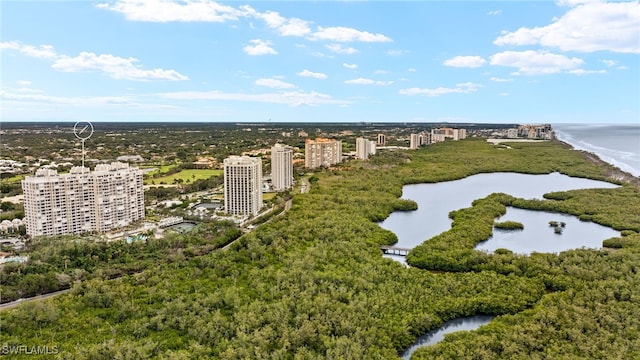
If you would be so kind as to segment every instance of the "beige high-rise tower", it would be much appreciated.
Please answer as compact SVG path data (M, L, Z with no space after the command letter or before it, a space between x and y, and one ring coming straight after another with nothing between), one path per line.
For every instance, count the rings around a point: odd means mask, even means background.
M288 146L280 144L275 144L271 150L271 173L273 189L276 191L282 191L291 188L293 181L293 149Z
M305 142L305 167L312 169L323 166L330 166L338 163L342 161L342 145L341 141L322 138L318 138L314 140L308 139Z
M227 214L235 215L256 215L262 207L262 163L260 158L244 156L231 156L224 160L224 203Z

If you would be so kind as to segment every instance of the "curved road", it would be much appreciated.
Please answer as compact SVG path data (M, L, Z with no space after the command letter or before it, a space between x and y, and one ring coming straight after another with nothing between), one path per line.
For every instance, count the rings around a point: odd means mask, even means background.
M0 311L10 309L19 305L23 303L38 300L42 300L56 296L70 291L70 289L65 289L67 290L63 290L50 293L36 296L24 299L19 299L15 301L3 304L0 304Z

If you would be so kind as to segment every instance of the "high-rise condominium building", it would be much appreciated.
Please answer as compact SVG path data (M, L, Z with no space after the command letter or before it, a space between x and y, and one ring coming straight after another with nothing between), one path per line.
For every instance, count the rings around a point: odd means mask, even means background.
M260 158L245 156L231 156L224 160L224 203L227 214L235 215L254 215L258 213L262 206L262 163Z
M410 137L410 149L417 149L423 145L425 143L424 138L424 134L411 134Z
M305 167L312 169L323 166L330 166L338 163L342 161L342 143L337 140L333 140L322 138L318 138L314 140L308 139L305 142Z
M101 233L120 228L145 217L144 198L142 171L125 163L114 162L110 164L97 165L93 172L85 167L73 167L68 174L57 174L57 170L39 169L34 176L27 177L22 182L26 229L29 236L76 234L91 232Z
M445 139L460 140L465 139L467 136L466 129L441 128L431 129L431 134L432 142L441 142L447 140Z
M276 191L282 191L291 188L293 181L293 149L288 146L280 144L275 144L271 150L271 173L273 189Z
M377 140L376 145L381 146L385 146L386 144L386 135L384 134L378 134L377 136Z
M376 142L372 141L360 137L356 139L356 158L365 160L369 158L370 155L374 155L376 152Z

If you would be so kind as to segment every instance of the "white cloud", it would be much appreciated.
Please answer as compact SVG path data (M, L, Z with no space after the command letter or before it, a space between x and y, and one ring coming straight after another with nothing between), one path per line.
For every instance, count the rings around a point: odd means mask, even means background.
M366 42L391 42L392 40L386 36L381 34L375 34L346 27L326 27L328 28L318 27L318 30L310 35L310 40L324 40L340 42L351 42L355 41Z
M625 66L618 66L618 62L614 60L610 60L604 59L606 60L602 60L602 64L603 63L608 67L614 68L620 70L624 70L629 69Z
M405 50L388 50L387 53L388 55L393 56L401 56L409 53L409 51Z
M551 74L578 69L584 62L583 60L575 57L569 58L563 55L554 54L543 51L538 51L528 50L526 51L507 51L495 54L491 56L490 61L491 65L514 67L518 69L518 74L530 75L547 74Z
M485 59L479 56L456 56L456 57L446 60L444 63L445 66L455 67L474 68L480 67L486 63Z
M270 41L266 41L258 39L254 39L250 41L253 45L246 45L243 49L247 54L252 56L269 55L274 55L279 53L277 51L270 47L271 43Z
M96 5L96 7L124 14L126 19L134 21L157 22L225 22L231 20L237 20L240 16L244 16L244 12L229 6L219 4L211 0L189 1L155 0L119 0L114 3L103 3Z
M598 2L602 0L557 0L556 3L558 6L562 6L573 7L577 5L588 3Z
M632 1L630 2L590 2L578 5L570 9L561 17L547 26L530 28L523 27L513 32L505 32L494 41L494 45L539 45L558 48L564 51L575 51L584 52L607 51L622 53L640 53L640 2ZM575 1L565 2L569 5L576 5Z
M411 96L422 95L434 97L447 94L456 93L472 93L477 91L482 85L474 83L468 82L458 84L453 88L440 87L438 88L411 88L403 89L399 90L399 94Z
M17 83L22 86L28 86L32 84L32 82L27 80L19 80Z
M0 42L0 50L16 50L25 55L32 57L44 59L54 59L58 57L55 51L53 46L49 45L44 45L36 46L23 44L17 41L12 41L8 42Z
M163 98L181 100L230 100L251 102L266 103L282 104L294 107L304 105L312 106L326 104L334 104L338 105L350 103L348 101L333 99L330 95L314 92L309 93L298 91L279 93L255 94L227 93L216 91L201 92L195 91L180 92L165 93L157 94Z
M57 59L51 67L57 70L64 72L99 71L106 73L112 78L142 81L153 80L169 80L173 81L188 80L188 77L181 74L174 70L155 69L151 70L144 70L136 66L138 60L131 57L126 59L108 54L97 55L89 52L83 52L75 57L62 56Z
M358 50L352 47L345 47L340 44L328 44L324 46L331 51L335 53L344 54L353 54L358 53Z
M494 82L510 82L514 80L512 79L508 79L496 77L491 77L490 80Z
M376 70L373 72L376 74L388 74L388 71L380 69Z
M504 92L500 93L501 96L508 96L511 94Z
M356 64L343 63L343 67L350 69L357 69L358 67L358 65Z
M306 69L302 71L296 74L303 77L309 77L319 79L326 79L327 77L327 75L322 73L313 72L309 70Z
M593 70L577 69L573 69L575 70L570 70L568 73L576 75L599 74L603 74L607 72L606 70Z
M411 72L416 72L418 71L414 68L409 68L408 71Z
M488 12L487 15L494 16L498 16L502 14L502 10L492 10Z
M361 78L356 78L358 79L353 79L344 81L345 84L356 85L368 85L387 86L393 84L393 81L376 81L371 79Z
M149 70L144 70L137 66L138 59L134 58L123 58L107 54L96 55L95 53L87 52L81 52L77 57L72 57L62 54L57 54L52 45L43 45L37 46L22 44L16 41L0 43L0 49L5 49L16 50L28 56L45 59L54 60L52 68L59 71L65 72L98 71L106 73L112 78L142 81L153 80L169 80L173 81L188 80L188 77L181 74L174 70L155 69Z
M14 100L28 102L36 102L45 103L62 104L80 107L99 107L111 105L133 104L133 99L126 97L65 97L36 94L16 94L5 92L0 92L0 97L10 100Z
M312 52L311 55L315 57L322 58L326 58L333 59L334 57L334 55L324 54L326 53L319 52L315 51L317 52Z
M284 81L276 79L270 78L272 79L262 78L264 79L259 79L254 82L258 86L262 86L277 89L282 89L295 88L296 86L292 84L284 82Z
M22 88L9 89L12 91L13 91L20 93L43 93L43 91L38 89L29 88L25 87L20 87Z
M281 36L295 36L300 37L309 34L311 30L307 21L296 18L286 18L282 16L277 12L273 11L267 11L263 13L258 12L248 5L241 6L241 8L247 14L264 21L268 27L276 30Z
M344 81L345 84L351 84L366 85L370 85L375 83L375 81L370 79L360 78L356 78L358 79L353 79Z

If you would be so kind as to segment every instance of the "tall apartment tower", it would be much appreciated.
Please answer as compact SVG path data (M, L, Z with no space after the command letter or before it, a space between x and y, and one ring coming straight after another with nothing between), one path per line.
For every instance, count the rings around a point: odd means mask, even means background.
M423 134L411 134L410 137L410 149L417 149L422 146L424 142L424 138Z
M234 215L254 215L258 213L262 206L263 201L261 188L262 184L262 163L260 158L244 156L231 156L224 160L224 205L227 213Z
M271 170L272 184L275 191L282 191L291 188L293 181L293 149L288 146L280 144L275 144L271 150Z
M330 166L338 163L342 161L342 143L337 140L333 140L322 138L318 138L314 140L308 139L305 142L305 167L312 169L323 166Z
M356 139L356 158L365 160L369 158L370 155L374 155L376 152L376 143L374 142L360 137Z
M386 144L386 135L384 134L378 134L377 137L376 145L379 146L385 146Z
M113 162L115 163L98 165L93 172L83 167L73 167L68 174L57 174L57 170L39 169L34 176L25 178L22 182L24 197L25 221L27 234L31 236L48 236L94 232L102 233L126 226L145 217L144 196L142 171L125 163Z
M460 140L465 139L467 136L466 129L441 128L433 129L431 131L432 142L441 142L447 140L445 139Z

